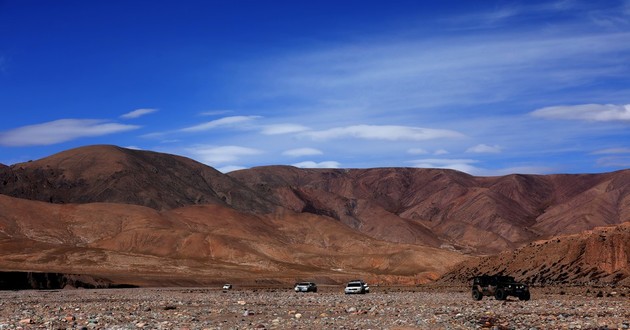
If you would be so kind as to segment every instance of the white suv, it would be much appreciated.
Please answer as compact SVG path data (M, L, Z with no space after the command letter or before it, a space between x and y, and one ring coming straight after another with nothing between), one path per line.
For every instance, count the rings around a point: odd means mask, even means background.
M345 295L346 294L362 294L369 293L369 288L368 284L360 280L354 280L349 282L344 290Z
M315 283L311 282L298 282L300 283L296 283L294 287L295 292L317 292L317 286Z

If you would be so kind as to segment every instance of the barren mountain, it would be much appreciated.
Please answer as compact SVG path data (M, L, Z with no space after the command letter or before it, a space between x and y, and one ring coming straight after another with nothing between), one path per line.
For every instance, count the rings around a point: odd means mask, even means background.
M108 146L89 146L70 150L35 161L0 167L0 269L105 275L133 284L151 278L157 283L190 284L238 278L252 281L267 278L292 280L308 277L333 281L359 275L385 282L421 283L437 277L468 255L480 255L529 248L541 240L555 242L554 236L576 234L601 226L615 225L630 221L630 170L611 173L583 175L511 175L499 177L475 177L453 170L403 168L351 169L301 169L285 166L261 167L224 174L190 159L173 155ZM541 259L538 271L513 267L533 282L562 281L564 269L554 276L544 275L543 270L563 264L562 255L557 253L557 259ZM628 262L615 261L621 268L602 269L597 279L614 280L628 271ZM577 261L569 268L576 274L594 267L585 262L577 269ZM567 250L580 245L579 240L567 240ZM491 270L503 270L486 263ZM567 277L573 281L583 277Z
M300 169L282 166L271 166L233 172L229 174L279 204L298 212L306 212L330 216L365 234L380 239L418 244L437 244L426 236L436 237L460 250L476 253L493 253L519 247L534 240L564 234L578 233L598 226L616 224L630 220L630 171L588 175L511 175L499 177L475 177L451 170L399 168L361 169ZM378 225L393 228L388 231Z
M106 145L98 145L71 149L42 159L0 168L0 193L14 197L56 203L83 203L100 202L121 203L147 206L159 210L197 204L214 204L227 205L237 209L252 212L269 212L274 208L265 200L240 183L208 166L183 157L147 151L141 151Z
M599 227L584 233L557 237L549 240L542 240L533 242L513 251L506 251L497 255L466 261L441 278L439 282L466 282L471 276L483 273L490 274L500 273L513 275L520 280L537 285L556 284L615 284L630 285L630 222L610 227Z

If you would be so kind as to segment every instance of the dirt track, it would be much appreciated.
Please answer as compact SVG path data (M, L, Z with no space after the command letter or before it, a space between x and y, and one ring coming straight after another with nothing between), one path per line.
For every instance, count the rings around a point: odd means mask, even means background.
M630 299L623 289L608 297L609 290L600 298L596 298L597 291L581 289L573 293L544 293L541 289L533 290L531 301L523 302L511 298L506 301L497 301L493 298L485 298L480 302L472 300L468 292L463 290L431 290L413 291L391 288L374 288L371 294L350 296L342 294L342 287L320 287L319 293L294 293L288 288L264 289L236 287L226 292L213 288L175 288L32 291L0 291L0 329L254 329L509 329L630 329Z

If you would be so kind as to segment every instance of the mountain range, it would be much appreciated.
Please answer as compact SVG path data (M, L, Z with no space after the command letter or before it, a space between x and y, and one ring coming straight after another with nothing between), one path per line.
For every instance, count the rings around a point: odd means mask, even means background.
M200 285L230 281L246 283L286 283L306 279L335 283L358 277L377 283L422 284L441 278L445 281L463 280L472 273L504 272L534 283L624 282L628 277L630 203L630 170L597 174L513 175L480 178L452 170L409 168L333 169L305 169L286 166L268 166L223 173L183 156L104 145L75 148L34 161L0 166L0 270L40 271L99 275L121 283L144 285ZM548 247L562 245L565 253L553 253Z

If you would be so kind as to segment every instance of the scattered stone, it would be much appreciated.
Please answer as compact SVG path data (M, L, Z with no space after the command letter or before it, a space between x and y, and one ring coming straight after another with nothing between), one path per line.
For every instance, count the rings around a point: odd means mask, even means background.
M403 328L434 329L472 329L495 330L518 329L534 330L543 329L585 329L594 330L615 329L630 330L630 321L627 317L630 301L617 294L614 298L597 299L597 303L589 303L596 291L585 293L585 288L567 289L565 294L539 294L533 290L532 300L527 302L509 298L506 303L489 298L474 302L467 291L430 290L422 291L413 287L413 294L400 288L385 293L376 291L363 296L346 296L338 291L320 292L313 296L296 295L289 290L241 290L231 292L237 299L226 299L220 290L148 289L84 290L56 292L0 292L0 330L37 328L46 329L245 329L380 329ZM623 287L615 292L625 292Z

